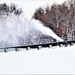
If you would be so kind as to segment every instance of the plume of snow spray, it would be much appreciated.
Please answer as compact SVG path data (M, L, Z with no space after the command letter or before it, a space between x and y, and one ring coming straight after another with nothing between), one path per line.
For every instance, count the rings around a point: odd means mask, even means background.
M28 42L28 45L31 41L33 44L37 43L39 38L40 38L39 33L40 32L41 34L41 32L45 35L47 35L51 37L52 37L58 41L64 41L56 35L52 30L44 26L43 25L40 21L34 19L30 20L27 19L24 14L19 15L17 16L13 14L11 17L11 15L6 17L0 15L0 47L16 46L27 45Z
M40 31L44 34L49 36L52 37L58 41L65 41L59 37L49 28L44 26L40 21L33 19L31 21L32 26L33 24L35 28L36 29Z

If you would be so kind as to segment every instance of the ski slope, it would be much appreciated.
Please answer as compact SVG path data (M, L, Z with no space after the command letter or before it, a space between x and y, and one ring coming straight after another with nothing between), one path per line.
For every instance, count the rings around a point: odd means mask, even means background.
M58 48L60 47L47 48L43 48L39 50L35 49L31 49L28 51L24 50L26 49L21 49L19 52L11 51L7 53L1 52L0 53L0 74L74 74L75 72L75 46L70 46L72 47L62 47Z

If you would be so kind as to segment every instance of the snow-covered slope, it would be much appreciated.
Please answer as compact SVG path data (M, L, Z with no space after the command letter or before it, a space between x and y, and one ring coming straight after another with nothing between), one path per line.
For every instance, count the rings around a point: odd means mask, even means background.
M23 50L18 52L12 51L7 53L1 52L0 55L0 74L51 74L49 73L54 74L59 74L61 73L66 74L66 73L70 74L74 74L75 72L75 46L73 46L69 47L55 48L43 48L39 50L34 49L32 50L28 50L30 51Z

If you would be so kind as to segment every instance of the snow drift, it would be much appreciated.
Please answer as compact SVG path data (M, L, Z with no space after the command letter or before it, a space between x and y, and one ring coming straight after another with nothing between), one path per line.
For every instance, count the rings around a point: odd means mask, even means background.
M46 48L43 48L38 51L39 50L34 49L27 51L24 49L19 52L14 52L16 51L6 53L2 52L4 53L0 53L0 74L75 74L75 48L73 45L72 47L58 48L55 47L51 49L50 47L50 49Z

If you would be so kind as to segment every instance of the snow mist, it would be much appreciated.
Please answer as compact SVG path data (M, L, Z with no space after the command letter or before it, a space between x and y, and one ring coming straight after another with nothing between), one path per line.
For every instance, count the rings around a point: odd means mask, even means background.
M50 28L44 26L40 21L34 19L33 18L31 22L35 24L33 24L35 28L36 29L40 31L44 34L49 36L52 37L58 41L63 41L63 39L62 39L55 34Z
M34 19L30 20L27 19L24 14L18 15L17 16L13 14L14 15L5 16L1 15L3 16L0 15L0 47L7 47L14 46L29 45L30 43L34 44L38 44L37 43L40 38L39 34L42 34L52 37L58 41L64 41L62 39L55 34L52 30L47 27L43 26L43 24L39 21Z

